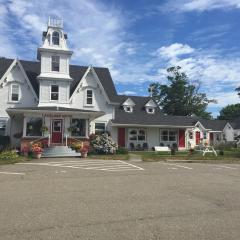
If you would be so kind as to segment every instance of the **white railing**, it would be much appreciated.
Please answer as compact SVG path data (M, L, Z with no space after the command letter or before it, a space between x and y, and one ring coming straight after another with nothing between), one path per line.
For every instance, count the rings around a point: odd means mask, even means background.
M63 28L63 20L58 18L53 18L49 17L48 26L50 27L54 27Z

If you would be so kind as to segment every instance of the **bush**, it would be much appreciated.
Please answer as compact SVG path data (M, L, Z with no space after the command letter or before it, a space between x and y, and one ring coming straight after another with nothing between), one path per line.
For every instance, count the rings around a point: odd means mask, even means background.
M17 151L11 150L13 151L5 151L1 153L0 154L0 160L15 160L19 158L19 155L15 152Z
M8 136L0 136L0 151L2 149L6 149L10 144L10 137Z
M125 148L121 147L117 149L116 153L119 154L128 154L128 150Z
M117 145L110 136L106 133L105 133L101 135L95 135L90 137L90 142L91 146L95 152L100 153L115 153L117 149Z

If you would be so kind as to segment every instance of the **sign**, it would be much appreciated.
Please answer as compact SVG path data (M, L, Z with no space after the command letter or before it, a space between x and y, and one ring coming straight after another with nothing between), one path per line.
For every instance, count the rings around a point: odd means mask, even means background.
M68 117L72 117L72 115L56 114L43 114L43 117L48 117L61 118Z

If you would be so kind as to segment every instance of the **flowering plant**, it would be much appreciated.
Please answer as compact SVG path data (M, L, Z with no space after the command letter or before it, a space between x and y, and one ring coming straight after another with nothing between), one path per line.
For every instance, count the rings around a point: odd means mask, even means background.
M95 150L100 153L113 153L117 151L118 146L113 140L107 133L105 133L101 135L95 135L91 140L91 144L94 150Z
M34 152L36 154L40 154L44 151L43 150L38 144L34 144L32 147L32 152Z
M81 153L85 154L83 153L88 153L89 149L90 148L86 145L85 145L81 148L80 152L81 150Z

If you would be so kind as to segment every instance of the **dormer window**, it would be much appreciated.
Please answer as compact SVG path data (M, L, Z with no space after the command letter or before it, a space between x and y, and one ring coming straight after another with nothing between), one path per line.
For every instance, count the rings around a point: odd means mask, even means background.
M150 114L154 114L155 110L155 108L151 107L147 107L146 110L146 112Z
M133 107L131 106L124 106L124 108L125 112L129 112L129 113L133 112Z
M18 84L12 84L11 87L11 101L16 102L17 102L19 101L19 97L20 93L19 95L20 89Z
M58 56L52 56L52 71L54 71L59 72L60 66L60 57Z
M52 35L52 44L55 45L59 45L59 39L60 37L58 32L54 31Z
M88 89L87 91L86 89L86 105L93 105L93 91Z

